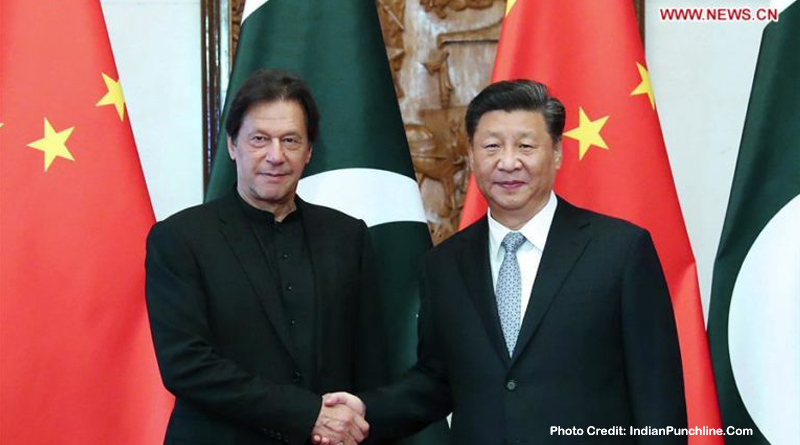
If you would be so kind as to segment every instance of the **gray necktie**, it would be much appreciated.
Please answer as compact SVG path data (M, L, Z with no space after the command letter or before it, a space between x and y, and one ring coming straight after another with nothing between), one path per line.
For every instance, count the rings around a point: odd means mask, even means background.
M511 232L506 235L501 243L505 250L505 255L499 270L496 286L496 296L498 312L505 341L509 352L512 357L521 325L521 275L516 253L519 248L525 241L525 237L517 232Z

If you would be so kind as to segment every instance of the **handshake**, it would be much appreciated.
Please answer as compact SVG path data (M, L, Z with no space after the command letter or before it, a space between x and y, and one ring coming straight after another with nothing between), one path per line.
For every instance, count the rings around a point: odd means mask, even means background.
M362 400L354 395L344 392L324 394L321 409L312 432L312 442L317 445L355 445L368 438L369 426L365 419L366 407Z

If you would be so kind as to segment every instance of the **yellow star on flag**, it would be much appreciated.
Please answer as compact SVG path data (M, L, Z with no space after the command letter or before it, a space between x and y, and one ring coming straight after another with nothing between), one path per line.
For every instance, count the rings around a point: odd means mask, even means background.
M629 94L632 96L645 94L648 96L652 109L654 109L654 96L650 80L649 72L644 66L637 62L637 67L640 75L641 81L634 90Z
M507 0L505 14L507 16L516 2L516 0Z
M575 139L579 141L579 160L581 160L592 145L604 149L609 150L600 133L609 116L602 117L593 121L589 119L582 107L579 107L579 126L563 134L566 136Z
M56 132L46 117L44 120L44 137L27 145L30 147L44 152L44 170L46 172L57 157L61 157L73 161L75 160L65 144L75 127Z
M115 80L104 73L101 73L107 89L107 93L97 102L96 106L114 105L121 120L124 118L125 101L120 82Z

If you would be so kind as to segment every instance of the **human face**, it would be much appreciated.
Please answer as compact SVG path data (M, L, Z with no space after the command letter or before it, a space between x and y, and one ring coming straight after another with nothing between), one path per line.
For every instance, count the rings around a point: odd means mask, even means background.
M560 166L562 156L560 143L554 143L548 132L542 112L521 110L511 111L496 110L485 113L478 122L470 149L470 165L479 189L487 200L493 217L511 229L517 229L534 216L546 204L553 186L556 172Z
M230 157L235 161L237 174L237 189L242 198L254 207L274 213L284 215L293 209L297 185L305 167L310 160L312 150L308 140L304 111L296 101L277 101L256 103L246 111L236 140L228 139L228 149Z

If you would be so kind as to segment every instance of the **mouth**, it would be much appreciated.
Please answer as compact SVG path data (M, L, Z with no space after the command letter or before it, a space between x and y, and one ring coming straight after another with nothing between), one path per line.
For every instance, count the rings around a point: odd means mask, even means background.
M288 173L268 172L259 172L258 175L265 178L266 180L271 181L279 181L283 179L284 177L288 176Z
M522 187L525 183L524 181L514 180L507 180L503 181L495 181L494 184L504 189L512 190L515 189Z

